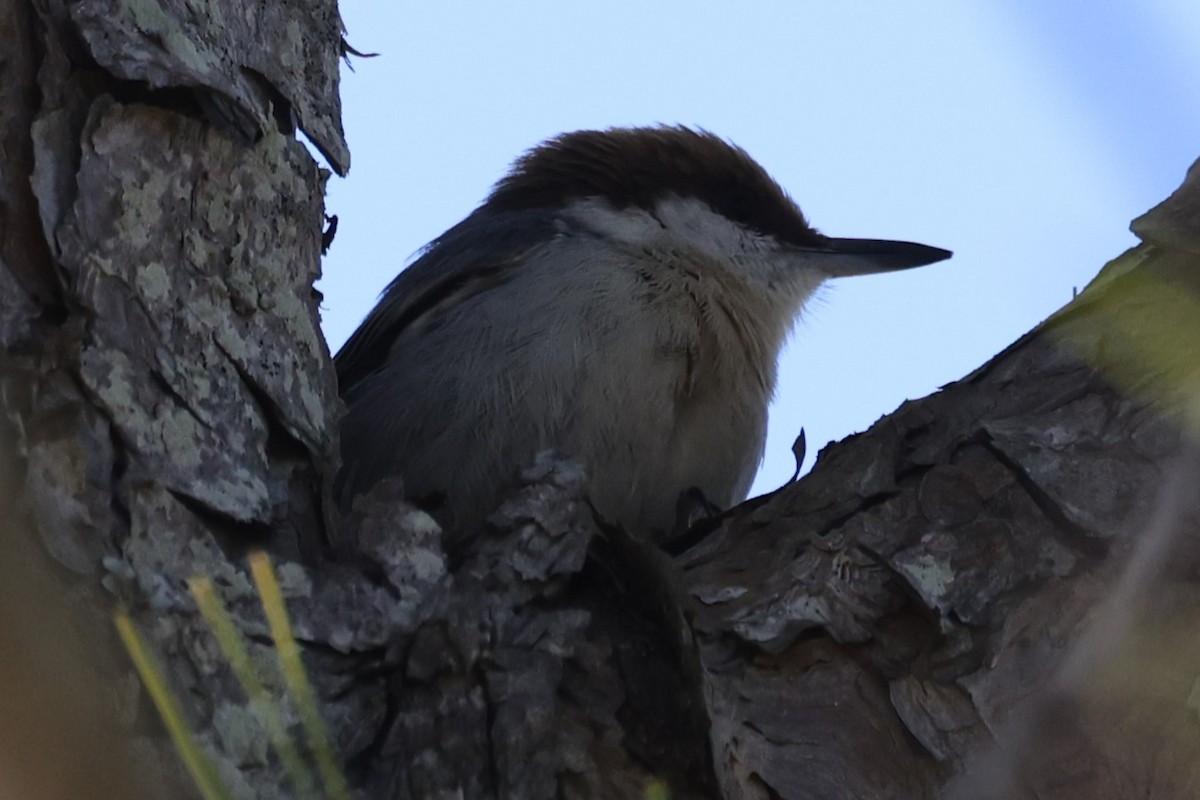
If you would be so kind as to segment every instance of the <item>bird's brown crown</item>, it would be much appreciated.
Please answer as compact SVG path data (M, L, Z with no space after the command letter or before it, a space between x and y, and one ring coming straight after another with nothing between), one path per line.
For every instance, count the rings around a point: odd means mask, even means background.
M670 196L699 199L716 212L749 229L793 245L819 246L825 239L808 224L798 207L765 169L740 148L708 132L680 126L663 126L580 131L562 134L525 153L492 191L485 206L497 210L552 209L564 207L576 200L597 198L617 209L633 207L653 213L658 202Z

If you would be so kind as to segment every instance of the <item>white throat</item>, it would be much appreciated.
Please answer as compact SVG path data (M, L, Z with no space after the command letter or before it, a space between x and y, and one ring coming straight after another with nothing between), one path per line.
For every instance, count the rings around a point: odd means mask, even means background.
M717 212L698 199L669 196L658 203L653 213L639 208L614 209L605 202L595 199L576 201L565 212L602 235L636 249L649 249L681 254L693 253L722 266L727 273L759 297L759 306L776 317L775 325L789 329L807 299L815 293L826 276L812 264L806 264L802 252L781 247L773 238L754 231Z

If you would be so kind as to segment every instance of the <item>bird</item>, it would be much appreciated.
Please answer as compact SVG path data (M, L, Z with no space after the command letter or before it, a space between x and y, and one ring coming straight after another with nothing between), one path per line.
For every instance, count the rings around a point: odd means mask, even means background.
M728 508L745 499L764 454L769 406L776 384L778 356L806 303L827 279L913 268L950 258L950 251L913 242L829 237L817 231L782 187L744 149L702 128L662 125L567 132L523 153L471 214L428 244L395 278L334 359L345 414L340 425L342 462L334 489L344 508L386 476L400 476L407 496L446 504L460 533L479 529L540 451L552 450L586 467L588 500L600 517L654 543L670 535L680 496L695 491L716 508Z

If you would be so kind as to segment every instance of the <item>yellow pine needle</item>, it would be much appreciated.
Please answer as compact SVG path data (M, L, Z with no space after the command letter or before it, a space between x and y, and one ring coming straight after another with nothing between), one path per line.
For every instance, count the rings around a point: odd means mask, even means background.
M338 766L332 743L319 712L314 690L309 682L301 659L299 647L293 636L279 584L268 556L261 551L250 554L248 559L252 575L259 593L272 635L284 678L294 699L316 760L319 773L327 795L336 800L350 800L351 795L344 776Z
M644 800L669 800L670 794L666 783L657 779L653 779L647 784L644 791Z
M183 713L167 685L165 678L137 632L129 615L123 611L114 613L114 624L125 647L189 772L205 800L230 800L231 796L221 781L214 766L196 742L184 719Z
M209 625L236 677L246 693L252 709L264 727L298 796L304 798L317 798L313 778L300 757L294 742L288 734L282 715L263 685L251 660L244 641L219 597L215 594L210 578L198 575L188 582L200 610Z

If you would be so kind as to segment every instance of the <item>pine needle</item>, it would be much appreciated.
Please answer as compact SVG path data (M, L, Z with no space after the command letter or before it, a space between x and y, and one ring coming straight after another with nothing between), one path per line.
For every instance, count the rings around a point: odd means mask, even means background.
M305 731L316 760L318 769L326 794L335 800L350 800L351 796L345 778L338 765L333 746L320 714L315 693L309 681L301 659L299 647L293 636L279 584L268 556L260 551L251 554L248 559L252 575L259 593L275 645L284 679L295 702Z
M197 743L184 718L182 710L168 687L163 673L144 644L128 614L122 610L114 613L114 623L125 647L188 770L205 800L231 800L231 795L222 783L214 766Z

